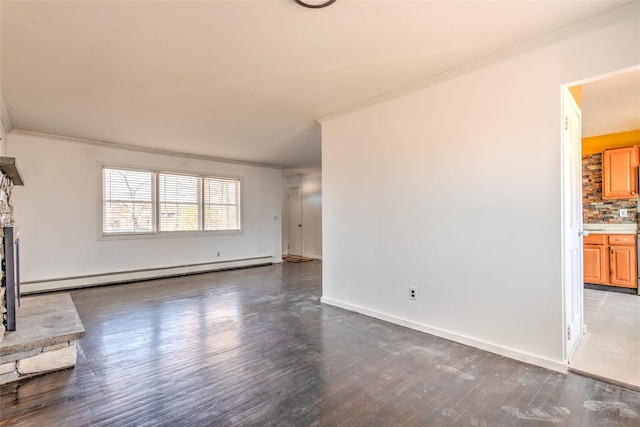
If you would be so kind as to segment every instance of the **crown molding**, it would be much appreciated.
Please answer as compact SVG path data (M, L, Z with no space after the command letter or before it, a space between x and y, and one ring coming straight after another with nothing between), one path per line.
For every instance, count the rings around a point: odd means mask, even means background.
M452 68L407 85L364 100L351 105L320 116L315 121L321 124L329 120L387 101L403 96L471 72L506 59L564 40L574 37L581 34L599 29L640 16L640 0L636 0L616 9L548 34L531 40L518 45L478 59L457 67Z
M154 148L137 146L128 144L116 143L70 137L18 129L13 129L10 134L46 138L64 142L69 142L115 149L132 151L153 154L192 159L239 165L258 167L282 170L285 169L280 166L269 164L216 157Z

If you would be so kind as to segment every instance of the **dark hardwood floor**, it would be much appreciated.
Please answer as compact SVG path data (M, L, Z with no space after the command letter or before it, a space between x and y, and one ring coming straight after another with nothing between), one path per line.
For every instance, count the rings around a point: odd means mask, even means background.
M563 375L319 303L321 288L321 262L309 262L261 267L81 290L71 293L86 330L86 337L80 341L77 368L49 374L20 384L0 387L0 426L451 426L640 426L640 393L572 374Z

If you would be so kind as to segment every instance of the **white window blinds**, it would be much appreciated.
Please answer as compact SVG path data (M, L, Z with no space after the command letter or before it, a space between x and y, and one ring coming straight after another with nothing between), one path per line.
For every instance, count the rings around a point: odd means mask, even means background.
M103 167L103 234L128 234L203 231L241 231L241 179L164 172L160 171L128 170L115 167Z
M161 173L159 177L160 231L187 231L200 229L200 211L199 206L200 182L200 177L194 176L169 174Z
M217 231L224 230L240 230L240 181L236 179L204 177L204 229Z
M103 229L104 233L143 233L154 232L153 219L153 184L154 174L150 172L103 168L104 220Z

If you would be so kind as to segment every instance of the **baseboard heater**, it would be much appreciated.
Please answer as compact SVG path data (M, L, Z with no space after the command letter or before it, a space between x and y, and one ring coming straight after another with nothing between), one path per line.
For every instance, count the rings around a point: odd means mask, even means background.
M266 256L224 261L167 267L137 270L62 278L25 282L21 282L21 294L24 295L96 286L131 282L192 274L209 272L239 268L273 264L274 260L272 256Z

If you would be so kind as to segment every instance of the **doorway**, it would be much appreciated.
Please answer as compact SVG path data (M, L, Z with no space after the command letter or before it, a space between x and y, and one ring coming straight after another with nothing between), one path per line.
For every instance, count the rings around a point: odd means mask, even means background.
M582 164L580 174L586 183L577 190L581 195L579 203L582 225L577 235L592 232L591 236L580 239L580 260L584 255L585 242L589 248L589 260L580 273L581 281L575 288L567 287L568 270L573 270L573 265L566 256L567 240L572 236L563 233L564 307L566 315L574 309L571 297L580 291L580 340L576 345L573 353L569 342L564 350L569 370L640 390L640 361L637 357L637 349L640 345L640 299L635 288L633 293L618 293L611 282L585 289L583 272L589 270L587 282L595 280L610 282L609 277L616 278L617 266L609 272L595 271L592 265L594 259L602 258L606 264L616 262L615 247L606 246L600 255L595 257L598 241L620 235L624 236L625 245L634 245L634 251L638 249L636 233L640 220L637 194L631 194L626 198L603 200L603 149L615 149L640 145L640 109L636 108L640 96L640 66L624 70L573 84L572 89L579 88L578 96L581 102ZM624 259L633 258L633 285L637 286L636 255ZM565 213L567 205L563 174L563 209ZM563 218L563 231L570 229L566 214ZM638 171L636 165L631 178L637 183ZM563 150L563 166L568 163L567 152ZM571 328L569 316L565 316L565 327ZM625 82L625 87L616 87L620 82ZM630 101L625 111L625 99ZM563 138L563 149L565 145L566 134ZM610 267L602 265L603 271ZM596 277L598 272L603 278Z
M288 255L303 256L303 234L302 211L302 193L300 187L288 189L287 194L288 224L288 234L289 238L288 243Z

